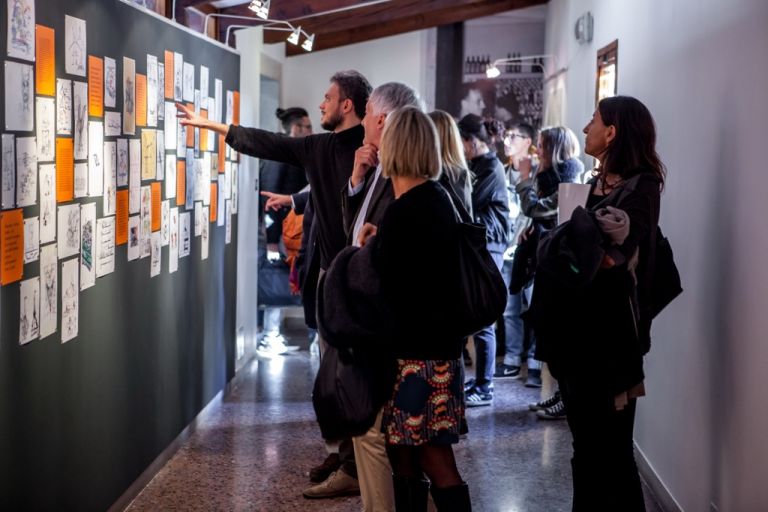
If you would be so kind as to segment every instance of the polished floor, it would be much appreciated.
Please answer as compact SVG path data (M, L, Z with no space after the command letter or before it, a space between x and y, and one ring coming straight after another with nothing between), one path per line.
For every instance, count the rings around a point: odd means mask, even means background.
M269 359L256 359L240 371L233 382L231 393L204 419L190 438L126 510L131 511L297 511L360 512L359 496L326 500L305 500L300 493L308 484L308 470L325 457L324 446L315 423L310 398L316 360L310 356L304 336L296 334L290 342L302 344L302 350ZM469 482L474 510L482 512L555 512L570 510L570 435L564 421L541 421L528 411L527 404L539 398L539 391L525 388L519 380L497 380L493 406L468 409L470 434L458 446L456 451L463 478ZM646 491L647 512L661 512L657 505Z

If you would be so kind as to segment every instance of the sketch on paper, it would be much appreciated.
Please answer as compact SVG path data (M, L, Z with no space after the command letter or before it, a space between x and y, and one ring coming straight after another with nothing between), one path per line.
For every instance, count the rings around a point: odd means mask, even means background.
M204 207L202 212L202 216L201 249L201 259L204 260L208 259L209 247L209 234L210 230L209 211L209 207Z
M86 76L86 53L87 49L86 42L86 21L67 15L65 17L65 69L66 73L79 76Z
M157 127L157 103L156 99L158 94L158 61L156 56L151 55L147 55L147 125L151 127Z
M121 117L121 113L117 112L109 111L105 113L105 136L110 137L117 136L121 135L122 122Z
M2 209L7 209L15 207L16 176L15 159L15 144L14 135L8 134L2 134L2 174L1 185L2 189L1 201Z
M221 227L225 225L225 207L224 186L224 175L219 173L218 178L218 184L217 191L218 195L217 202L217 226Z
M144 129L141 132L141 154L142 158L141 171L141 180L154 180L156 176L157 146L156 145L156 130Z
M79 305L78 277L78 264L77 259L71 259L62 263L62 336L61 341L64 343L76 337L78 333Z
M205 195L206 189L210 189L210 184L206 188L205 178L205 174L203 170L203 159L194 159L195 187L195 192L194 197L195 201L203 201ZM210 183L210 177L207 182Z
M116 170L117 148L115 141L109 141L104 143L104 172L103 179L104 183L103 212L104 216L114 215L116 211L116 199L117 179Z
M205 102L209 96L209 69L205 66L201 66L200 77L200 85L201 97ZM213 112L209 112L209 116L213 118Z
M156 144L157 148L156 153L156 175L155 179L159 181L164 180L165 172L165 148L164 137L160 136L156 136Z
M55 102L53 98L48 98L38 97L36 101L37 113L37 131L38 161L46 162L53 161L55 156Z
M177 177L177 161L175 155L168 155L166 158L165 185L165 197L168 199L176 197Z
M57 115L56 130L58 135L71 135L72 131L72 90L71 81L66 79L57 79Z
M57 248L55 243L42 247L40 257L40 276L41 280L40 294L41 300L40 309L41 313L40 318L40 339L44 338L56 332L57 328L58 312L58 269Z
M170 210L169 231L169 273L175 272L178 268L179 246L179 217L178 208L175 207Z
M37 199L37 156L36 142L34 137L16 138L16 163L17 205L20 207L30 206L35 204Z
M190 63L184 61L183 68L183 100L185 101L194 102L194 92L195 90L194 85L195 79L194 81L195 70L194 66Z
M81 205L81 240L80 263L80 290L84 290L93 286L96 278L94 258L95 242L96 216L96 203L88 203Z
M74 82L73 86L74 94L74 126L75 130L74 137L74 160L83 160L88 158L88 141L87 137L88 121L88 88L86 83L82 82Z
M141 141L138 139L130 139L129 144L129 213L139 213L140 209L140 187L141 183L140 176L141 154Z
M174 53L174 101L182 101L183 91L183 70L184 64L183 59L183 55L178 53Z
M232 215L237 214L238 202L238 173L239 165L233 163L231 167L231 177L232 199Z
M215 112L214 117L215 121L220 123L223 122L223 103L222 105L223 96L222 92L223 88L223 82L219 79L215 79L215 85L214 98L215 106L214 108ZM218 149L221 150L221 148Z
M79 253L80 249L80 204L73 204L58 207L58 242L59 260Z
M109 57L104 57L104 77L105 81L104 88L104 106L115 109L117 100L117 82L116 61Z
M165 102L164 106L165 115L164 128L165 149L172 150L176 149L177 137L177 121L175 104L172 102Z
M123 133L131 135L135 134L135 60L123 56Z
M225 244L231 244L232 226L232 216L231 201L227 199L225 207Z
M104 218L98 219L96 223L96 273L97 277L102 277L113 272L115 268L115 217Z
M194 236L196 237L201 236L202 232L202 203L198 202L195 202L194 211Z
M179 257L185 257L190 254L191 246L191 215L189 211L184 213L180 214L179 239Z
M205 152L203 155L201 166L200 189L198 193L204 205L208 206L210 203L210 192L211 172L212 164L211 153Z
M35 11L34 0L8 0L8 27L7 50L8 56L33 61L35 60Z
M160 232L153 232L151 235L151 239L150 243L151 247L151 265L150 276L154 277L160 274L161 270L161 236Z
M39 254L40 247L39 230L39 217L33 217L24 219L24 262L25 264L37 261Z
M74 194L75 198L79 198L87 196L88 190L88 163L76 163L74 171Z
M158 63L158 76L157 99L157 104L158 120L164 120L164 103L165 73L165 67L163 63Z
M233 91L226 91L226 119L225 123L228 125L232 124L233 120L234 104L234 98Z
M40 321L40 316L39 312L40 308L40 277L35 277L21 282L20 287L20 313L19 342L23 345L39 337Z
M5 130L24 131L33 131L33 100L34 96L33 87L33 66L10 61L5 61Z
M40 238L42 243L54 242L56 238L56 178L55 165L51 164L41 165L39 170L40 192Z
M138 215L129 217L128 240L128 261L132 261L138 259L140 254L140 219Z
M177 123L177 131L176 129L177 137L176 145L177 151L177 158L185 158L186 152L186 135L187 127Z
M196 192L197 185L196 180L197 174L195 171L194 159L190 157L192 152L191 150L187 152L186 165L185 172L186 170L186 187L185 210L192 210Z
M140 238L140 257L143 258L150 256L151 252L150 244L151 228L151 186L141 187L141 200L140 217L141 221Z
M161 202L161 245L166 247L169 243L170 237L169 227L170 215L170 201L166 200Z
M117 139L117 187L123 187L128 185L128 139Z
M90 121L89 124L88 179L88 186L89 196L102 196L104 192L103 174L104 142L103 122L99 121Z

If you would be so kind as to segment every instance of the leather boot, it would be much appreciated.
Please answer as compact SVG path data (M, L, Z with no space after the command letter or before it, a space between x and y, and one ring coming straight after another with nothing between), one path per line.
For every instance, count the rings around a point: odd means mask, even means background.
M394 491L395 497L395 506L396 512L426 512L428 499L429 485L428 481L420 478L397 476L393 476Z
M437 508L438 512L471 512L471 504L467 483L443 488L432 486L430 490L435 504Z

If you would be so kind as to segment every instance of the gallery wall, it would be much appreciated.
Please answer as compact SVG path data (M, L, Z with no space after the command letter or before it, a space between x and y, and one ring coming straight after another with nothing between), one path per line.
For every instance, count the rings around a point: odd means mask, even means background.
M0 317L0 508L10 510L107 510L234 376L237 231L238 156L203 131L178 131L173 102L180 99L224 121L238 121L239 54L205 40L148 11L117 0L71 0L66 2L3 0L0 49L4 58L0 111L3 146Z

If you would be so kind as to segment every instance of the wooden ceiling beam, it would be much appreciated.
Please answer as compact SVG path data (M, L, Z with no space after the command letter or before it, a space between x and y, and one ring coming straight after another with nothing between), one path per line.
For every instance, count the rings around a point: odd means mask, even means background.
M312 17L332 10L348 8L366 4L368 0L314 0L310 1L304 0L274 0L271 5L269 14L269 18L276 20L293 20L301 18ZM254 12L248 9L248 3L223 9L222 8L221 13L245 16L254 16ZM190 1L200 1L198 0L187 0Z

